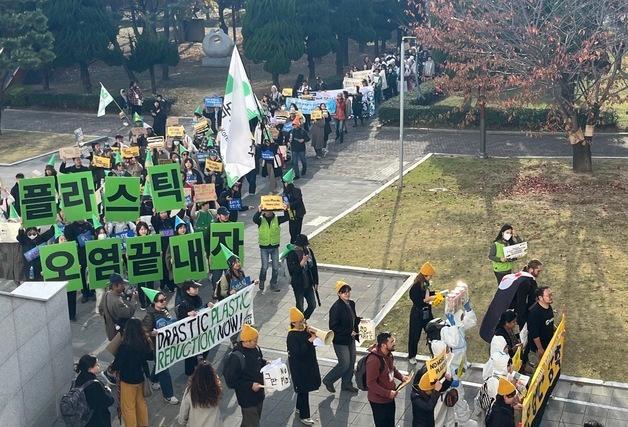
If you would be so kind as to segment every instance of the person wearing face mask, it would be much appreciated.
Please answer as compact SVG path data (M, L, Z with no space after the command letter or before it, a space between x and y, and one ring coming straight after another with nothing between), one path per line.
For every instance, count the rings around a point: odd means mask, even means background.
M522 240L515 232L513 228L510 224L504 224L501 228L497 236L494 240L489 250L488 258L492 261L493 271L497 280L498 285L505 275L512 273L513 263L516 259L509 259L504 256L504 247L517 244L522 242Z
M34 257L30 256L35 252L33 250L38 246L54 237L54 227L50 227L47 231L41 234L37 227L29 227L25 229L20 228L16 238L20 244L25 261L24 266L24 277L28 280L43 280L42 274L41 259L39 256Z

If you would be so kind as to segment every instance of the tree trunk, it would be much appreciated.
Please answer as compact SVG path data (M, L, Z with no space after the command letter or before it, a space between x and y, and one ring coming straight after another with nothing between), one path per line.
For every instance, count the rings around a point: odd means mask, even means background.
M169 42L170 38L170 11L168 5L169 4L165 4L164 11L164 22L163 24L164 36ZM162 80L166 81L169 80L169 68L167 64L162 64Z
M219 5L218 10L220 27L224 33L228 34L228 27L225 20L224 14L225 8L223 3L219 1Z
M156 85L155 74L155 70L153 65L151 65L149 69L150 78L151 82L151 88L152 94L156 94Z
M47 91L50 90L50 77L52 73L50 67L46 67L42 70L43 80L43 90Z
M92 86L87 63L81 63L79 64L80 72L80 76L81 80L85 93L91 93L92 91Z
M591 144L586 142L587 141L582 141L582 143L572 144L573 156L573 171L577 173L592 173L592 163L591 148Z
M336 66L336 76L340 78L344 77L343 76L343 58L342 50L340 46L338 46L336 50L336 62L335 60Z
M309 53L308 56L308 78L310 82L314 82L315 78L316 70L315 58L313 58Z
M383 39L380 41L382 42L381 45L381 53L384 54L386 53L386 41L387 40Z
M279 88L279 74L277 73L272 73L272 78L273 84Z
M232 22L233 38L234 46L236 43L236 17L237 11L235 7L235 5L232 9Z
M349 38L345 37L343 41L343 46L342 44L343 50L343 55L344 65L348 67L350 66L349 57Z

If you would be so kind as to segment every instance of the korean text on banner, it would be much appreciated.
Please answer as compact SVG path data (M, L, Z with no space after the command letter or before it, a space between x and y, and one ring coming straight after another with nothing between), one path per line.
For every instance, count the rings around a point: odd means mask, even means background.
M171 163L162 165L148 167L148 173L150 178L154 208L159 212L167 211L175 209L181 209L185 207L184 195L182 178L179 165Z
M240 222L214 223L210 226L210 267L212 270L223 269L228 269L228 264L221 250L221 243L231 250L240 259L240 263L244 266L244 223Z
M140 199L141 195L140 184L140 178L136 177L121 177L109 176L105 178L105 191L104 200L105 216L108 221L136 221L140 213Z
M428 375L431 383L440 379L445 375L447 366L447 355L446 351L444 351L426 362Z
M173 276L175 283L182 283L187 280L200 280L207 277L207 260L204 245L204 237L202 232L196 232L194 233L174 236L169 239L170 250L172 259Z
M59 196L64 215L65 221L75 221L85 219L89 219L98 214L92 171L68 174L61 174L57 175L59 191Z
M504 248L504 256L509 259L519 258L525 256L528 250L528 246L527 242L523 242L518 244L506 246Z
M565 323L565 316L563 315L560 323L555 331L553 336L543 355L540 360L532 378L528 384L528 390L525 398L522 403L522 413L521 426L524 427L532 426L538 413L540 413L547 400L548 394L551 388L559 378L562 364L562 357L564 353Z
M92 166L101 168L110 169L111 167L111 158L106 156L93 156L92 162Z
M105 288L109 283L109 278L112 273L122 274L122 239L118 238L109 238L102 240L94 240L88 241L85 243L88 272L89 285L90 289Z
M126 238L127 255L128 277L129 282L134 284L155 281L163 279L162 261L162 253L161 236L157 234Z
M79 259L78 255L76 242L67 242L65 243L53 244L40 247L40 254L42 269L42 275L45 281L68 281L66 291L75 291L82 288L82 283Z
M18 186L21 210L22 223L24 228L55 224L57 212L56 199L55 178L51 176L48 177L21 179Z
M224 341L241 330L244 323L252 324L254 320L253 313L253 303L257 287L249 286L210 307L199 311L196 316L186 318L158 330L156 338L156 373L160 372L180 361L207 351Z

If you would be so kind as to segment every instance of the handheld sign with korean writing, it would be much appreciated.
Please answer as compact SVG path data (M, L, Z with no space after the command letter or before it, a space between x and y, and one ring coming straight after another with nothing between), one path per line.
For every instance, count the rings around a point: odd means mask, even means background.
M97 215L98 213L93 179L91 171L89 172L83 172L68 174L61 174L57 175L60 201L66 221L75 221L85 219L91 219L93 215Z
M281 195L265 195L261 197L261 209L265 211L284 211L284 203Z
M122 274L122 240L119 238L109 238L102 240L94 240L86 242L86 254L88 270L89 285L90 289L105 288L109 283L109 278L112 273Z
M163 279L162 266L162 252L161 237L158 233L145 236L126 238L127 254L128 278L131 283L150 282Z
M185 203L182 178L179 166L178 164L163 164L165 165L153 166L148 167L148 172L151 186L154 208L159 212L185 208Z
M230 200L229 201L229 209L232 210L236 210L238 211L242 209L242 202L240 198L234 198Z
M323 118L322 111L318 109L311 111L311 119L314 120L318 120Z
M504 248L504 256L508 259L520 258L526 255L528 248L527 242L523 242L518 244L506 246Z
M208 158L205 162L205 168L206 170L211 172L211 171L219 173L222 172L223 168L223 163L221 162L210 160Z
M213 201L217 200L217 197L215 189L215 184L211 183L209 184L196 184L193 186L194 192L194 201L196 202Z
M111 167L111 158L106 156L93 156L92 162L92 166L97 167L108 169L112 168Z
M55 178L51 176L48 177L21 179L18 186L22 221L24 228L33 227L44 225L50 225L55 223L57 211L56 201Z
M40 247L40 254L42 269L42 275L45 281L68 281L66 291L75 291L82 288L82 284L80 266L76 242L61 243L48 245Z
M200 280L207 277L207 259L205 255L204 242L204 237L202 231L194 233L174 236L169 239L170 250L172 255L172 260L173 278L176 283L181 283L187 280Z
M185 133L185 130L183 126L169 126L167 129L167 137L171 137L174 138L179 137L183 137Z
M282 95L285 96L289 97L293 96L293 89L291 88L286 88L282 89Z
M104 200L105 216L108 221L134 221L139 217L140 209L140 199L141 195L140 186L140 178L136 177L119 177L109 176L105 178L105 191Z
M140 153L140 147L138 146L134 146L130 147L125 147L121 149L121 153L124 158L126 158L139 157Z
M62 160L67 161L81 156L81 152L79 147L77 146L72 146L68 147L63 147L59 149L59 156Z
M228 269L228 264L221 250L221 244L230 249L240 260L241 265L244 265L244 223L240 222L229 222L227 223L213 223L210 228L210 264L212 270L221 269Z
M165 141L163 136L154 136L156 137L151 137L147 138L147 147L151 150L156 149L160 149L165 147Z

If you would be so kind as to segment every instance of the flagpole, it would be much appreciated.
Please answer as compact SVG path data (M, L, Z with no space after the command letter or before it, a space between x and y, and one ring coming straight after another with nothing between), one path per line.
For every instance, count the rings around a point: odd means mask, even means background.
M132 123L131 119L129 119L129 118L124 110L122 109L113 96L112 95L112 100L119 109L123 114L125 118L130 122L128 123ZM103 88L105 86L99 80L99 85L100 83Z

